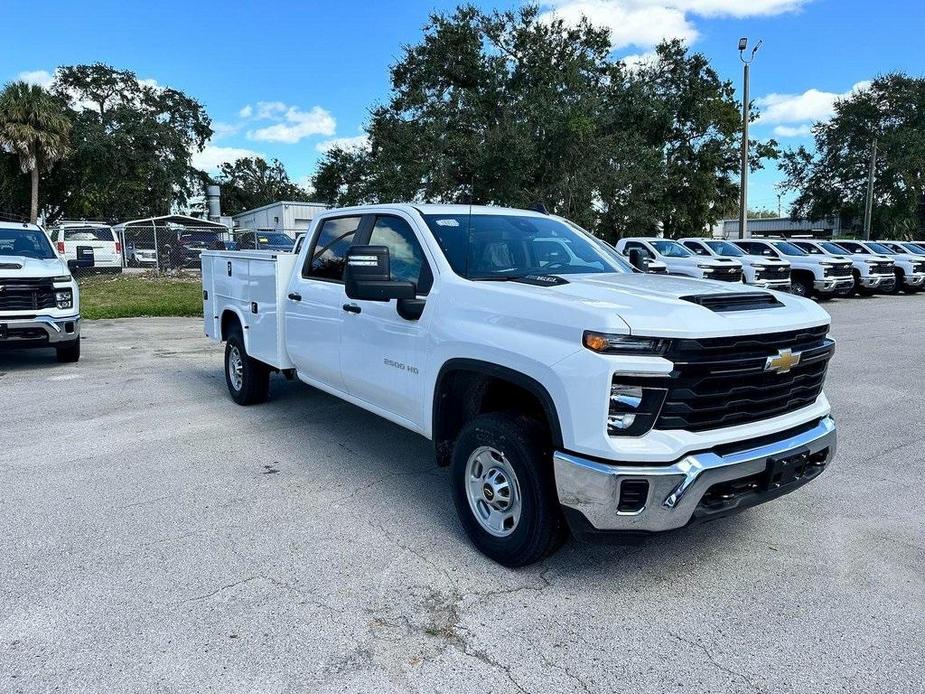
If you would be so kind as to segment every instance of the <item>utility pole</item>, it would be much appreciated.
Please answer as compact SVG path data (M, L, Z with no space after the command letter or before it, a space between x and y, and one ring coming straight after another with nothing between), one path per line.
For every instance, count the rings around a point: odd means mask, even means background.
M740 190L739 237L744 239L750 237L747 226L747 209L748 199L747 194L748 172L749 138L748 140L750 108L749 84L750 76L750 65L763 42L759 40L747 59L744 53L748 45L748 37L744 37L739 40L738 46L741 60L743 64L743 94L742 117L741 167Z
M870 240L872 217L874 190L876 171L876 164L878 143L874 138L873 143L870 164L865 208L863 232L864 240Z

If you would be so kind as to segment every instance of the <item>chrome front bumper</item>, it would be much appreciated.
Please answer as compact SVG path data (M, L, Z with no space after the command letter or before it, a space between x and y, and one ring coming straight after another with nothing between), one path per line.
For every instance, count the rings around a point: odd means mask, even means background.
M757 280L750 284L757 287L762 288L781 291L789 291L791 288L791 281L789 280Z
M675 463L664 467L646 467L604 463L563 452L554 453L554 467L557 492L561 504L582 514L594 531L658 532L683 527L696 515L723 514L780 496L815 478L833 458L836 448L836 433L834 419L825 417L809 430L751 448L723 454L708 451L689 455ZM642 508L630 512L618 510L621 499L621 486L628 481L649 483ZM742 481L743 494L732 494L723 508L722 493L709 509L701 505L705 495L713 486ZM808 468L804 477L791 477L790 461L803 461ZM750 478L766 477L754 486L764 485L763 489L749 490ZM783 484L775 473L779 467L788 481Z
M908 286L918 287L923 285L925 282L925 274L907 274L904 278L904 284Z
M823 280L814 281L814 290L825 293L832 292L837 292L841 290L851 289L854 285L854 280L852 276L845 278L827 278Z
M7 318L0 316L0 344L12 347L20 343L26 346L39 340L50 345L74 341L79 336L80 324L80 316L54 317L39 315L28 318L11 317Z

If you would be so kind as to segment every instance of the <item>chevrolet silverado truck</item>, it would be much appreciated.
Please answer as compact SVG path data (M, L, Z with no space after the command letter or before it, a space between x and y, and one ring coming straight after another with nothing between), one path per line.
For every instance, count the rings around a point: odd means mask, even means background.
M894 264L895 282L888 293L896 294L901 290L907 293L915 293L925 288L925 258L906 252L900 252L883 243L870 241L837 240L836 243L852 255L877 255L884 258L891 258Z
M758 258L747 255L730 241L719 239L687 238L679 240L689 250L700 257L707 257L728 258L739 262L743 269L743 280L747 284L767 289L772 289L789 292L791 284L790 275L791 267L789 262L776 258Z
M824 256L852 262L854 282L853 290L855 294L870 295L878 292L891 292L895 284L894 267L894 262L886 256L870 254L853 254L832 241L794 240L793 244L811 255Z
M225 342L225 378L232 401L244 406L267 400L271 372L302 381L432 440L438 464L449 467L452 494L461 523L477 549L510 567L534 562L556 549L568 533L637 538L714 519L786 494L818 477L836 453L836 432L822 384L834 349L827 313L808 299L733 284L639 272L609 245L560 218L539 212L488 207L394 204L328 210L316 217L298 254L263 251L203 251L204 331L210 339ZM564 243L570 252L550 255L549 242Z
M57 254L45 232L37 225L20 223L0 222L0 348L55 348L59 362L77 362L80 357L80 326L78 286L69 272L67 261Z
M697 278L731 282L741 282L743 277L742 265L736 259L712 257L705 258L700 257L678 242L670 239L656 238L636 238L628 237L618 240L616 247L619 252L626 255L635 250L640 251L646 259L663 263L667 268L669 274Z
M829 298L836 295L847 295L853 290L854 284L851 261L811 255L788 241L780 239L750 239L733 241L736 245L752 258L775 258L785 260L791 264L791 292L797 296Z

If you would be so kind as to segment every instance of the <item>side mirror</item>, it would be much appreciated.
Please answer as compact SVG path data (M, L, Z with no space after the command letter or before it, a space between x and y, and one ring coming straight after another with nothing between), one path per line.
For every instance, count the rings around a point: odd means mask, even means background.
M648 263L645 254L639 248L633 248L629 250L628 255L629 261L632 266L644 272L647 272Z
M414 299L416 294L415 283L407 281L391 281L390 276L390 260L388 247L382 246L353 246L347 250L344 274L345 290L348 298L360 300L377 301L388 301L392 299Z

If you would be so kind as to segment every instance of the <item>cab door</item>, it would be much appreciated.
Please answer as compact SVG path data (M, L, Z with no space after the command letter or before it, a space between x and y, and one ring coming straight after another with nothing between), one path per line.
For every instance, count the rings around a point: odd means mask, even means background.
M343 318L341 342L341 366L348 393L411 424L416 430L423 430L423 412L424 378L429 316L425 302L433 286L432 263L417 235L412 220L401 214L376 215L365 244L386 246L390 253L390 276L393 281L415 281L418 299L425 301L423 312L417 318L403 310L405 317L399 313L398 299L386 302L347 300L351 309Z
M341 367L341 336L347 298L344 290L343 273L347 249L354 244L364 219L361 215L325 218L305 255L301 270L294 272L287 290L286 307L286 339L289 356L301 376L340 391L345 390Z

